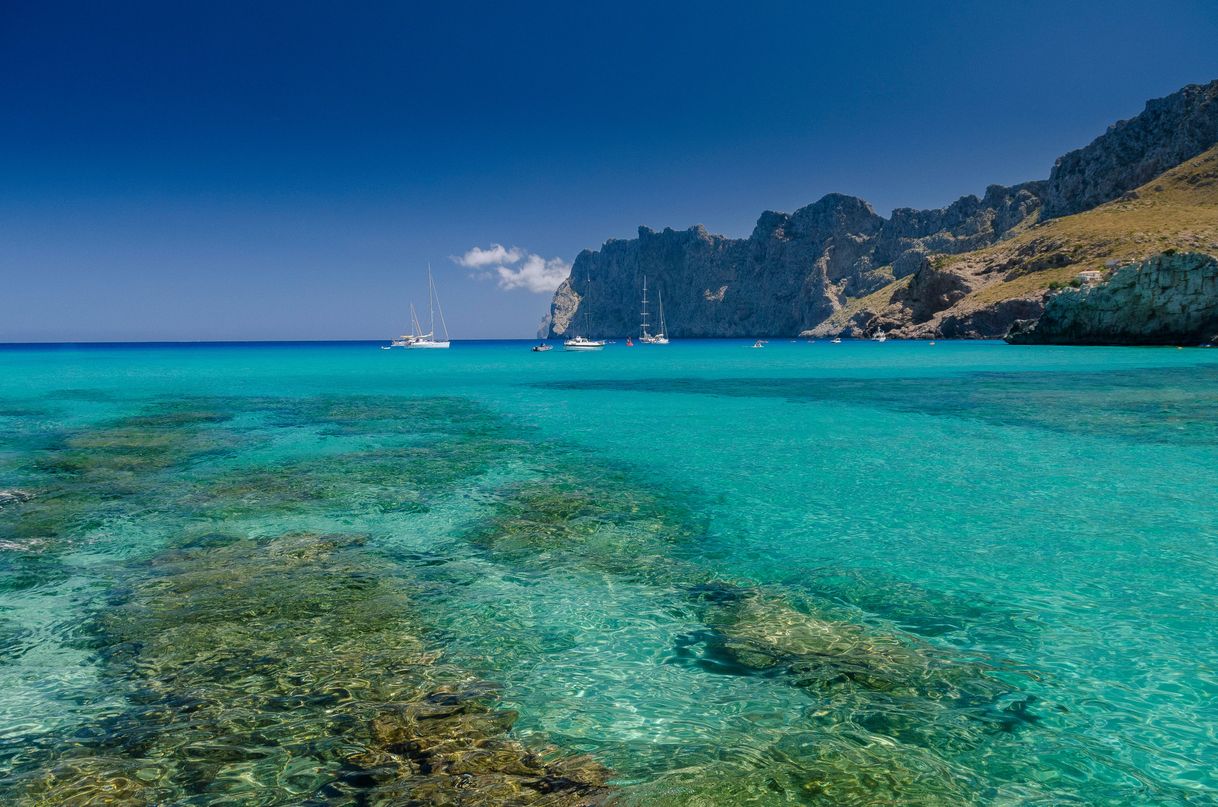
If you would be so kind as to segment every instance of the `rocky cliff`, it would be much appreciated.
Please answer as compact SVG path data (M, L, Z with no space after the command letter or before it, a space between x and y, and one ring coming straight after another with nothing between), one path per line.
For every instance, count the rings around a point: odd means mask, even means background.
M1101 284L1062 291L1050 296L1041 315L1036 319L1018 321L1007 337L1007 341L1016 344L1109 344L1194 345L1218 341L1218 259L1210 255L1195 253L1164 253L1143 262L1120 268Z
M557 337L577 332L595 337L636 333L643 278L647 276L654 310L662 294L669 332L681 337L708 337L792 335L840 310L845 299L865 295L917 270L931 253L960 253L991 244L1034 216L1039 207L1039 182L1012 187L990 186L984 197L966 196L945 209L925 211L898 209L886 220L859 198L834 193L790 214L768 211L762 214L749 238L733 239L708 233L701 225L684 231L639 229L637 239L607 241L599 251L584 250L576 259L570 276L556 292L551 309L551 333Z
M1168 250L1218 255L1218 147L1214 147L1114 200L1092 210L1039 223L986 248L957 256L938 255L927 261L913 275L849 302L839 311L805 333L813 337L839 335L858 338L881 330L897 338L996 338L1005 335L1015 321L1039 317L1053 291L1079 281L1082 272L1099 272L1102 278L1118 266L1142 262Z
M1136 249L1109 249L1090 241L1080 249L1074 242L1078 214L1116 202L1138 205L1140 193L1155 193L1142 185L1218 143L1218 83L1190 87L1150 103L1138 117L1116 124L1092 143L1057 160L1049 179L1010 187L991 186L982 197L966 196L939 210L898 209L885 219L859 198L834 193L793 213L763 212L749 238L735 239L709 233L700 226L681 231L639 228L637 239L608 241L597 251L582 251L550 307L550 335L619 336L637 332L639 300L645 275L654 300L662 293L670 333L678 337L787 336L797 334L862 336L882 329L894 336L999 337L1017 320L1039 315L1049 283L1065 281L1097 260L1146 258L1156 247L1209 248L1207 227L1172 230L1186 238L1163 237L1174 226L1161 223L1126 234L1142 238ZM1120 226L1142 225L1127 219Z
M1043 218L1051 218L1081 212L1117 198L1218 143L1218 80L1205 85L1190 85L1167 97L1149 101L1142 113L1130 120L1120 121L1086 147L1067 154L1057 160L1044 190Z

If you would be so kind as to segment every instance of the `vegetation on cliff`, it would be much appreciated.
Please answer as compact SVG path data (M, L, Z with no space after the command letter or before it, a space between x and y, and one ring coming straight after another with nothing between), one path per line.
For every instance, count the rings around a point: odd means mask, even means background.
M1104 271L1172 248L1217 255L1215 166L1218 162L1218 81L1192 86L1148 103L1141 114L1116 124L1090 144L1058 159L1048 180L988 188L983 197L967 196L940 210L897 209L885 219L861 199L834 193L792 214L765 212L748 238L734 239L710 233L700 226L685 231L640 229L638 239L607 241L600 250L581 253L550 307L550 334L570 335L576 325L590 335L619 335L635 331L643 276L664 295L670 333L679 337L828 335L863 336L882 331L896 337L1001 337L1016 320L1039 317L1050 289L1070 284L1083 269Z
M1015 320L1039 317L1047 295L1056 288L1070 285L1082 271L1096 270L1108 275L1119 266L1142 261L1169 250L1218 255L1218 147L1214 147L1117 199L1093 210L1036 224L989 248L928 262L914 276L848 302L841 310L808 333L815 336L834 334L855 335L881 330L906 338L1003 336ZM931 287L952 289L947 295L934 299Z

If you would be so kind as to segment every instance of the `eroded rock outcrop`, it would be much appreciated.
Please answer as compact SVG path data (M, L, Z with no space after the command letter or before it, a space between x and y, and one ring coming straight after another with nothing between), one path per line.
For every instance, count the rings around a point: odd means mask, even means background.
M1013 187L991 186L983 198L968 196L941 210L899 209L887 220L859 198L834 193L790 214L768 211L762 214L749 238L737 239L711 234L699 225L684 231L639 229L638 239L607 241L599 251L584 250L576 259L571 275L558 289L551 307L551 335L614 336L637 331L643 278L648 277L654 307L662 293L669 333L684 337L721 337L795 334L837 312L848 298L863 296L917 270L931 253L961 253L991 244L1034 215L1039 207L1038 182Z
M1044 190L1044 218L1052 218L1084 211L1115 199L1218 143L1218 79L1205 85L1189 85L1166 97L1149 101L1142 113L1131 119L1117 122L1088 146L1069 153L1058 159Z
M1143 344L1150 345L1210 343L1218 339L1218 258L1200 253L1161 254L1144 262L1119 269L1104 283L1075 290L1067 290L1050 297L1039 319L1018 321L1006 340L1016 344Z
M765 211L750 236L739 240L709 233L701 225L684 231L639 229L638 239L607 241L600 250L581 252L551 306L550 335L617 336L637 332L643 277L655 296L663 294L669 334L679 337L864 336L881 330L896 338L998 338L1017 320L1038 316L1049 284L1068 282L1074 273L1113 261L1140 260L1163 248L1209 249L1206 199L1167 199L1156 179L1218 145L1218 81L1186 87L1167 97L1149 102L1142 114L1116 124L1089 145L1059 158L1049 179L1008 187L992 185L982 197L967 196L940 210L897 209L885 219L861 199L834 193L791 214ZM1113 208L1097 220L1052 227L1105 207ZM1191 172L1191 196L1197 197L1205 171ZM1000 293L992 287L1010 283Z

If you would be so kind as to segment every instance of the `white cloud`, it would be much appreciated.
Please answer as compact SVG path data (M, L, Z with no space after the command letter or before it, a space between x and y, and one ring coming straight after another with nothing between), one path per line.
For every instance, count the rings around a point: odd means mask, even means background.
M479 269L498 264L515 264L525 256L525 251L515 247L508 249L500 244L493 244L488 248L473 247L461 256L451 256L451 260L460 265L468 268Z
M471 274L482 279L497 279L498 286L504 290L523 289L540 294L551 294L568 276L572 266L560 258L547 259L535 253L529 253L517 247L508 249L499 244L493 244L488 248L473 247L461 256L451 256L451 260L458 265L474 270Z
M545 259L535 254L529 254L518 269L510 269L504 266L497 267L499 286L504 289L524 288L535 293L552 293L570 275L571 265L559 258Z

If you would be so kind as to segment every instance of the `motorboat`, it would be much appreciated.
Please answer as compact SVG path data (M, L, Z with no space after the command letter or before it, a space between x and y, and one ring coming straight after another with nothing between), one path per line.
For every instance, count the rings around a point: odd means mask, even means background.
M602 350L605 346L606 342L603 340L594 340L588 339L582 336L576 336L564 342L564 349L574 351L589 351Z

